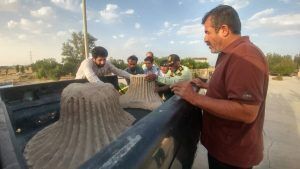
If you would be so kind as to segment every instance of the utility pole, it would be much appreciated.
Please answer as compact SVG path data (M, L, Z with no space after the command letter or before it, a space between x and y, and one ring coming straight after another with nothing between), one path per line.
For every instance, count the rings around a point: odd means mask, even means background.
M85 52L85 56L87 59L89 55L88 40L87 31L87 27L86 12L86 0L82 0L82 7L83 21L83 25L84 41Z

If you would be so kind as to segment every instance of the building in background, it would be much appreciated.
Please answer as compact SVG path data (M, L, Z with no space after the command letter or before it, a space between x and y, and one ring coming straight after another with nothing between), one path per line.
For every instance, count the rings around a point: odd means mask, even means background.
M198 57L194 58L191 58L197 62L206 63L208 62L208 59L205 57Z

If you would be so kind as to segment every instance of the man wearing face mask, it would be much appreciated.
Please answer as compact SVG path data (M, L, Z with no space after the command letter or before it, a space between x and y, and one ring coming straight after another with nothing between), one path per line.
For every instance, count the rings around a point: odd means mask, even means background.
M87 58L83 60L76 74L75 80L76 79L82 79L86 78L89 82L94 83L104 83L97 77L100 76L109 75L113 73L118 76L124 77L126 79L130 79L130 74L127 72L123 70L117 68L112 64L111 63L106 61L108 54L107 50L103 47L99 46L97 46L92 49L91 54L92 52L92 57Z

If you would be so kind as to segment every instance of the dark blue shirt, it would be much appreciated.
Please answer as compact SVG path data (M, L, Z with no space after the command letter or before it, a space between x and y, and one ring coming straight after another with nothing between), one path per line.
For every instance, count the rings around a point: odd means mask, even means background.
M134 70L129 69L128 67L125 69L124 70L130 74L135 75L140 74L144 74L144 71L141 67L137 66L136 66ZM128 85L129 85L130 81L129 79L125 79Z

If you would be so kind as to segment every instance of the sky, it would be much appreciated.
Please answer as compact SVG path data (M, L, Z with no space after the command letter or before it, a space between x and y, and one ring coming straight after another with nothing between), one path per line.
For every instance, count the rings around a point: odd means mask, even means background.
M242 24L242 35L249 36L251 41L255 44L265 53L277 53L283 55L295 55L300 53L300 0L86 0L88 32L97 39L96 44L108 49L109 57L126 60L128 56L135 54L142 61L147 51L152 51L157 57L166 56L174 53L183 58L188 57L207 57L210 64L214 65L217 58L216 54L211 54L209 49L203 41L204 33L201 20L205 13L220 4L225 4L233 6L239 14ZM71 38L71 33L82 31L82 0L0 0L0 45L0 66L11 65L26 65L45 58L54 58L61 63L62 44Z

